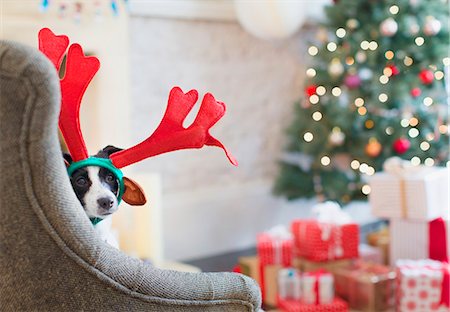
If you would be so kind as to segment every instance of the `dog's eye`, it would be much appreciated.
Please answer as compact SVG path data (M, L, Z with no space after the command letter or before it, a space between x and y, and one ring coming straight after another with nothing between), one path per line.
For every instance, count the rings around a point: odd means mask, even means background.
M106 182L111 183L115 181L115 177L113 175L109 174L106 176Z
M76 180L76 184L79 186L85 186L87 182L87 180L85 178L81 177Z

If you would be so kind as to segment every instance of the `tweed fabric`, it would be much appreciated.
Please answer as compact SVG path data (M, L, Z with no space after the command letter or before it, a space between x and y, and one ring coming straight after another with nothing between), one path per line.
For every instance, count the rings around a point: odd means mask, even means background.
M0 305L2 311L217 311L259 311L261 301L259 287L252 279L236 273L185 273L158 269L126 255L102 242L96 235L91 224L71 188L62 158L57 135L57 122L60 102L59 83L55 69L39 51L8 41L0 41L0 188L2 192L0 199Z

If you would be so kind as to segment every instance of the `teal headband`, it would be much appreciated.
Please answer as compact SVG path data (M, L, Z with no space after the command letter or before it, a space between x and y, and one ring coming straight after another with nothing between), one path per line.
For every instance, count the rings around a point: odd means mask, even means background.
M67 170L70 177L78 169L89 166L94 166L101 167L107 169L113 173L116 178L119 182L119 193L117 197L118 201L118 204L120 204L123 195L125 191L125 187L123 179L123 174L121 170L114 166L110 159L105 158L89 157L89 158L75 162L71 163ZM91 222L95 225L103 219L97 218L91 218Z

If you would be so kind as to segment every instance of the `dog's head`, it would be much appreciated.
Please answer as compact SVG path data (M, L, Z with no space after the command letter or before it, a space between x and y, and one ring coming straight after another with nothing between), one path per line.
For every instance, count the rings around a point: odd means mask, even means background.
M89 218L98 218L102 219L117 211L119 202L118 198L120 190L119 181L116 175L109 169L97 166L87 166L75 170L70 177L71 184L77 197L84 208ZM126 177L122 177L125 188L122 199L130 205L142 205L146 203L146 199L142 189L136 182ZM98 158L109 158L110 155L121 150L113 146L107 146L94 156ZM72 159L69 154L64 154L66 166L70 166Z

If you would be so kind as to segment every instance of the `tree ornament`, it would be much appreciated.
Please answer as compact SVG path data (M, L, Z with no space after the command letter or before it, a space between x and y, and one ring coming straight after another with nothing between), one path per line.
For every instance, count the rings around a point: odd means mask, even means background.
M411 144L409 140L403 137L400 138L396 139L393 144L393 148L396 153L399 154L403 154L409 150Z
M363 80L370 80L373 76L373 72L368 68L361 68L358 73L359 77Z
M361 84L361 79L358 74L350 74L345 77L344 81L345 87L346 85L349 89L353 89L358 88Z
M342 64L339 60L340 59L333 59L330 64L328 68L328 71L331 76L335 77L340 75L344 72L344 68Z
M411 95L416 98L421 95L421 91L422 92L420 88L416 87L415 89L414 87L411 91Z
M441 22L434 17L432 16L428 16L430 17L427 17L423 30L424 34L428 36L433 36L438 34L441 29Z
M329 136L329 142L334 146L339 146L343 144L345 140L345 135L341 130L339 127L334 127L332 131Z
M365 147L365 152L368 156L373 158L379 156L382 150L382 146L380 142L375 138L370 138L369 141Z
M316 94L317 86L315 85L310 85L306 87L305 92L308 97L312 96L312 95Z
M393 64L388 65L387 66L391 71L392 72L392 76L395 76L399 74L400 72L397 66Z
M394 36L396 34L398 29L398 25L396 21L391 17L383 21L380 25L380 31L383 36L390 37Z
M432 83L434 79L434 75L432 71L427 69L423 69L419 74L419 77L423 84L428 85Z

